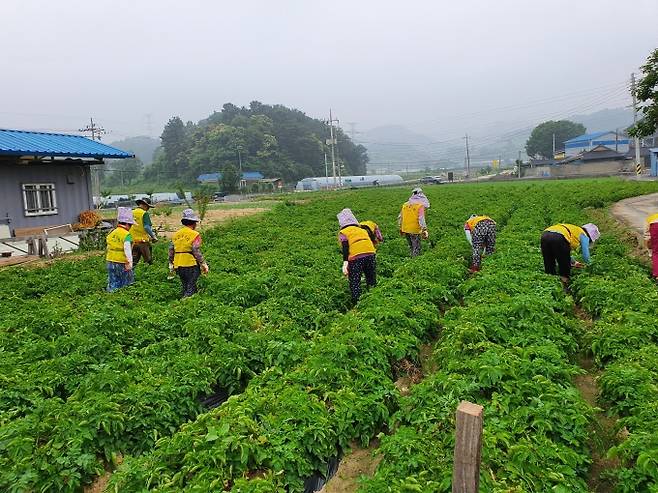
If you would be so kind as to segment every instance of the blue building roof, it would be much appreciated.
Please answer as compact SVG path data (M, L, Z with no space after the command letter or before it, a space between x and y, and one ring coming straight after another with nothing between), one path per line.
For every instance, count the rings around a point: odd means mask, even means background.
M588 142L592 140L596 139L604 135L611 133L610 131L599 131L601 132L596 132L582 135L568 140L563 143Z
M62 134L0 129L0 155L21 156L42 156L88 158L95 158L100 159L104 158L121 159L134 157L134 154L97 142L82 136Z
M210 173L202 174L198 176L197 181L202 182L212 182L221 180L222 174L218 172L214 173ZM241 179L249 181L263 180L264 176L261 172L257 171L247 171L242 173L242 177Z

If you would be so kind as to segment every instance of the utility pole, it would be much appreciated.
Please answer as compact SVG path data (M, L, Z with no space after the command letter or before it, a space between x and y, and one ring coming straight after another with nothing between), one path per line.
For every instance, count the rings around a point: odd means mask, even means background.
M554 132L552 135L552 155L553 159L555 159L556 147L556 135Z
M335 149L337 142L334 131L334 123L338 124L338 120L333 118L332 111L330 108L329 120L325 121L326 124L329 125L330 131L330 139L328 139L326 143L331 147L332 173L333 175L334 189L336 189L338 185L337 181L336 158L336 149Z
M518 153L517 165L518 171L518 178L521 178L521 163L522 165L521 156L521 150L519 150Z
M635 136L634 138L635 156L636 174L639 175L642 173L642 164L640 160L640 142L639 137ZM633 112L634 126L637 122L637 108L636 87L635 76L633 72L631 75L631 89L633 104Z
M328 168L327 155L325 150L324 155L325 172L326 182L326 188L329 188Z
M100 208L100 197L101 193L100 176L100 170L98 166L90 166L92 185L92 195L98 197L98 208ZM85 133L91 133L91 139L100 141L103 134L107 133L105 129L95 124L92 117L90 119L90 123L83 128L79 129L80 132ZM123 182L123 174L121 177Z
M152 114L148 112L145 116L146 124L147 134L150 138L152 135L152 129L153 125L152 118Z
M465 178L469 178L470 176L470 154L469 145L468 134L465 135L466 155L466 169Z

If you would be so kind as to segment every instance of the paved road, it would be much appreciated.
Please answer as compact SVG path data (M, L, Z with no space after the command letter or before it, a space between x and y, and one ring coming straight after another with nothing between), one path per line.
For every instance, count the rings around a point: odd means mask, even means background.
M625 199L615 204L612 208L612 213L619 219L627 223L641 238L644 235L645 221L650 214L658 212L658 193L651 194Z

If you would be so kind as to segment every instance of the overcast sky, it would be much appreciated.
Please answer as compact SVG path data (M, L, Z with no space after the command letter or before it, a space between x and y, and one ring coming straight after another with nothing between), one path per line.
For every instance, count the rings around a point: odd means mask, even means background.
M658 44L658 0L636 0L626 3L610 0L403 0L338 0L322 2L310 0L0 0L0 41L4 47L0 75L0 127L69 131L82 127L91 115L112 133L105 140L147 133L148 114L152 121L151 135L159 135L163 124L172 114L196 122L227 102L243 106L253 100L295 107L314 117L325 118L331 106L345 129L353 121L362 130L382 125L400 124L435 137L458 135L484 121L517 121L590 111L629 104L623 85Z

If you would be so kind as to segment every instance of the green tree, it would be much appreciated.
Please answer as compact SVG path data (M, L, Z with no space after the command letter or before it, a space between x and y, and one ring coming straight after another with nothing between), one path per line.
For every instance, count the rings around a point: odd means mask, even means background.
M221 185L223 191L228 192L232 192L237 191L240 179L239 173L237 167L231 164L227 164L222 170Z
M565 149L563 146L565 141L585 133L587 129L581 124L566 120L550 121L544 122L534 128L529 138L526 143L526 152L530 157L539 156L548 159L553 158L553 136L555 136L556 151Z
M161 138L163 153L162 164L166 173L170 174L167 178L171 178L180 176L184 173L187 163L186 157L187 145L187 133L186 126L179 117L176 116L171 118L165 126Z
M636 86L635 95L638 101L639 111L642 115L641 119L629 129L629 133L634 136L643 137L653 134L658 128L658 47L650 55L642 68L643 76Z

